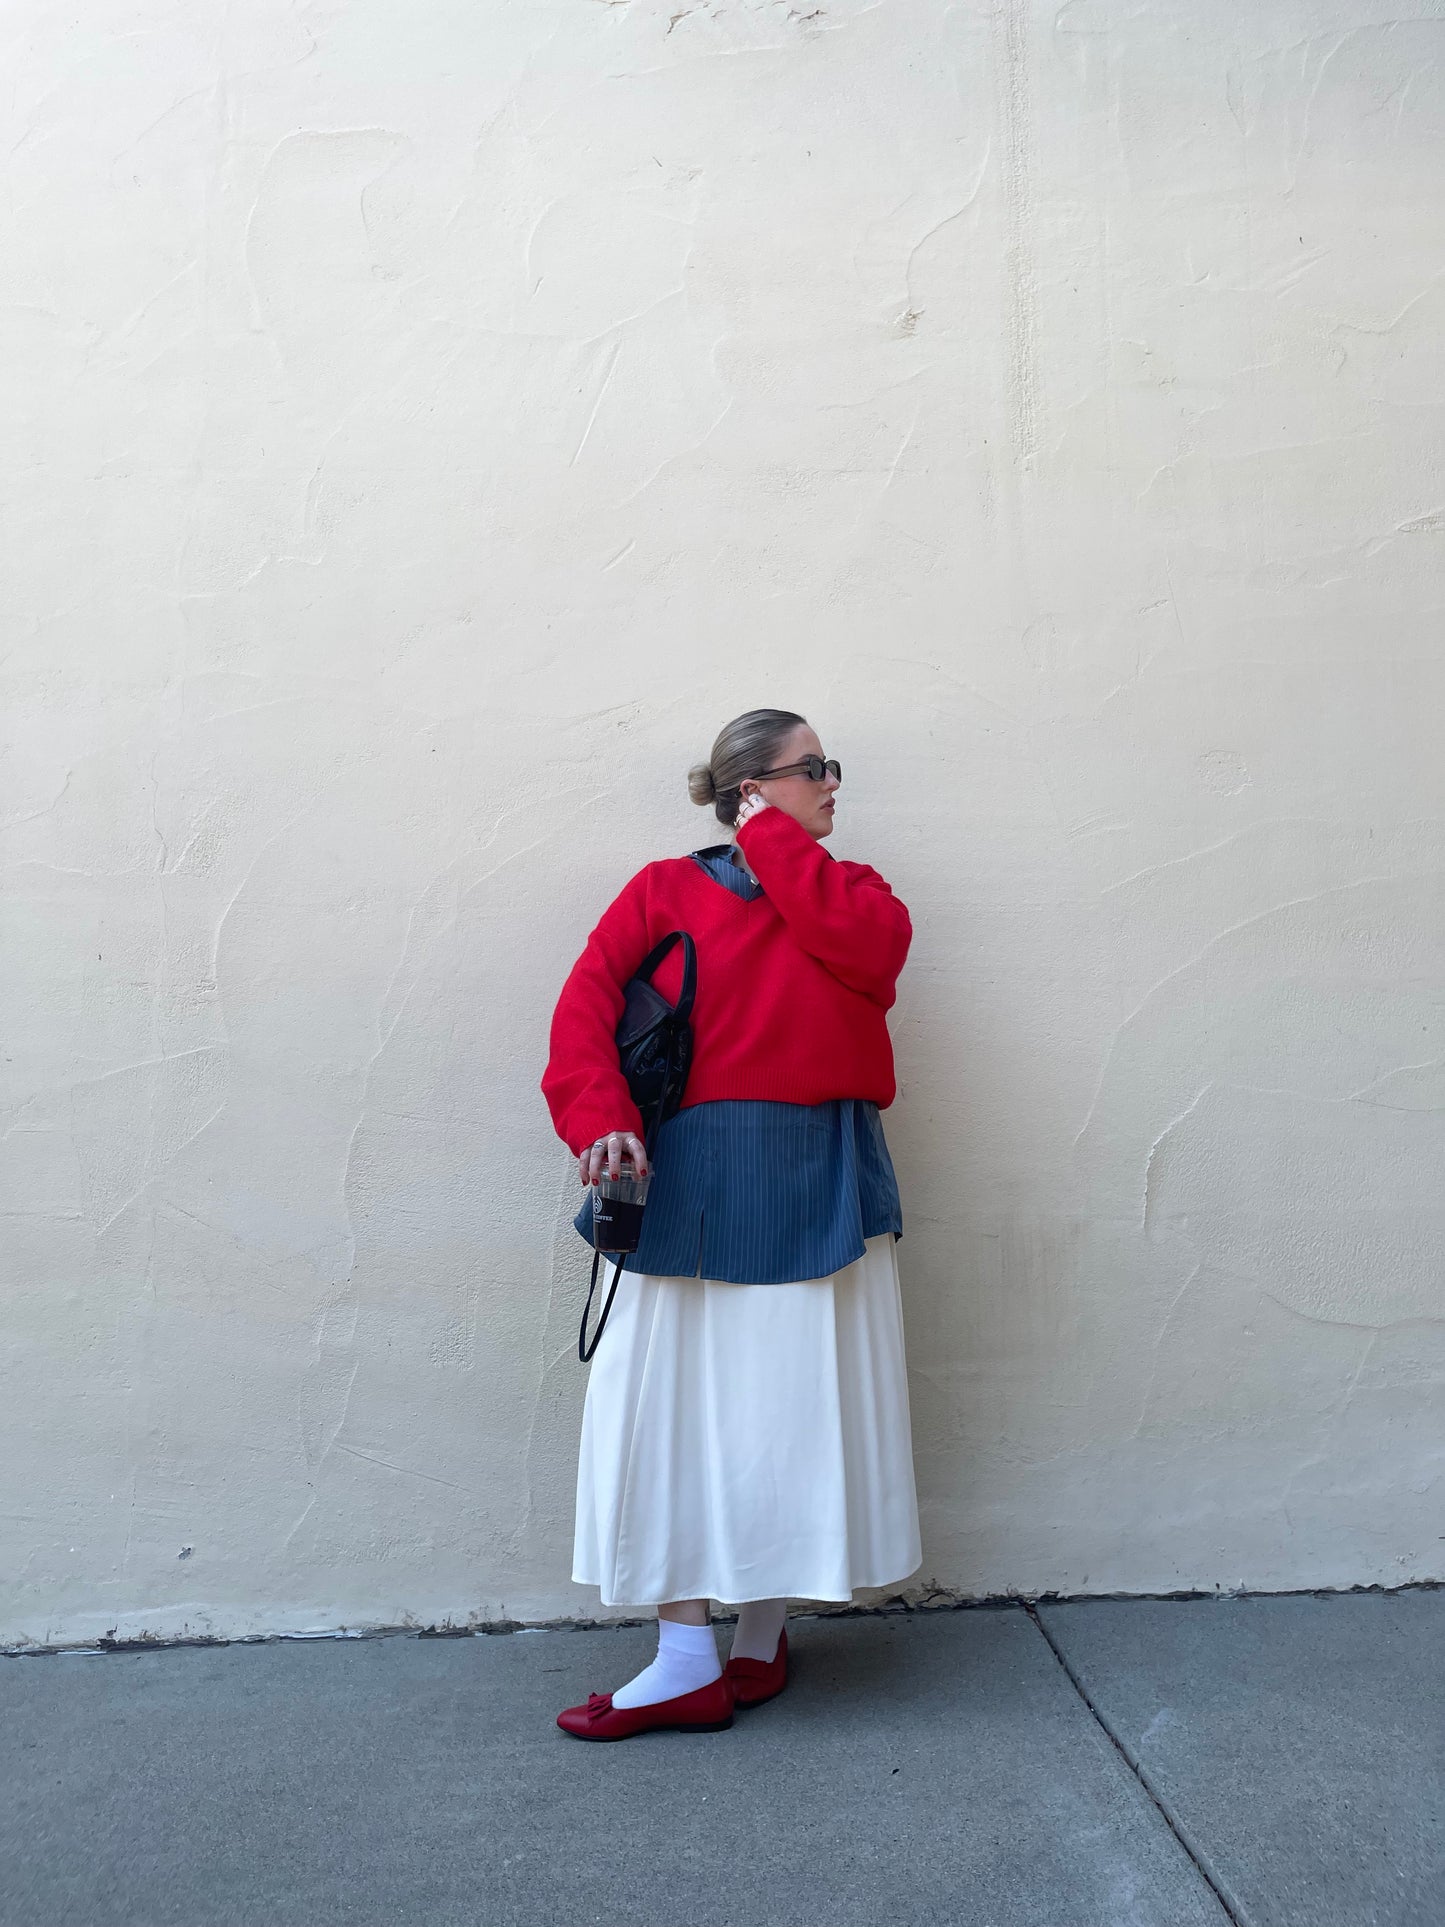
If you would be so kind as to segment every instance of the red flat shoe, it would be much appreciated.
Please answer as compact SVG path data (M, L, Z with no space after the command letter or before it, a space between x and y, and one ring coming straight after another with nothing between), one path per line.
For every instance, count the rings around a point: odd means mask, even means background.
M702 1688L661 1702L628 1709L614 1709L611 1695L591 1694L586 1705L567 1709L557 1716L557 1725L570 1735L585 1740L607 1741L620 1740L646 1731L671 1729L702 1732L722 1731L733 1723L734 1696L725 1676Z
M730 1659L724 1670L724 1678L732 1688L735 1704L741 1708L759 1705L780 1693L787 1684L787 1635L785 1627L780 1634L774 1660L767 1662L746 1658Z

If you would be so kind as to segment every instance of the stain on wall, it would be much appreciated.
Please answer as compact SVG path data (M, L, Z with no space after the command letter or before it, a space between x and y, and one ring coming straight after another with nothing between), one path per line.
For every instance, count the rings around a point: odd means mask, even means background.
M901 1094L887 1124L905 1189L903 1264L926 1559L917 1584L966 1594L1385 1584L1440 1576L1445 1121L1440 458L1445 17L1368 4L874 0L552 0L401 11L373 0L183 9L137 0L71 14L22 0L4 28L16 137L5 216L1 459L7 524L4 863L0 1638L15 1644L591 1613L567 1576L581 1374L571 1353L584 1276L571 1177L535 1089L555 990L601 907L642 862L706 840L682 779L727 716L760 702L802 707L848 770L835 847L877 863L913 908L918 935L894 1020Z

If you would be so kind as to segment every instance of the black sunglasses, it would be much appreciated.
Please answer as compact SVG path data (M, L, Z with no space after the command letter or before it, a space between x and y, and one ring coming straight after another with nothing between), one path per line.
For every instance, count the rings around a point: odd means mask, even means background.
M784 766L760 772L755 780L805 773L812 781L821 782L828 774L836 781L841 782L841 766L838 760L810 756L793 765Z

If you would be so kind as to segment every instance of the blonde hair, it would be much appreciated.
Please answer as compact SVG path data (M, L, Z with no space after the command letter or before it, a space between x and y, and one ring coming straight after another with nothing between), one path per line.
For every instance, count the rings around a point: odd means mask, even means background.
M688 773L688 790L691 800L700 806L712 804L719 822L732 829L742 802L740 784L774 764L785 740L797 727L806 725L806 719L795 713L772 709L761 709L745 713L725 725L714 743L709 763L694 766Z

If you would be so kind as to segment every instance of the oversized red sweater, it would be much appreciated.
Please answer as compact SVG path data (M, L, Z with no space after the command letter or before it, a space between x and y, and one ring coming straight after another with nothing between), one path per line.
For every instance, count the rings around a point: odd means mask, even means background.
M694 1054L683 1103L689 1106L720 1099L763 1099L809 1105L850 1096L888 1106L895 1095L894 1061L885 1017L913 935L909 913L881 876L867 865L834 859L796 821L778 808L768 808L744 823L737 840L766 894L749 902L731 893L688 856L652 862L630 881L600 920L563 988L552 1022L549 1061L541 1086L558 1133L575 1153L611 1129L642 1132L642 1121L620 1070L614 1035L623 1009L623 987L656 942L674 928L689 931L697 948L697 989L693 1014ZM653 982L670 1002L680 994L681 946L668 955Z

